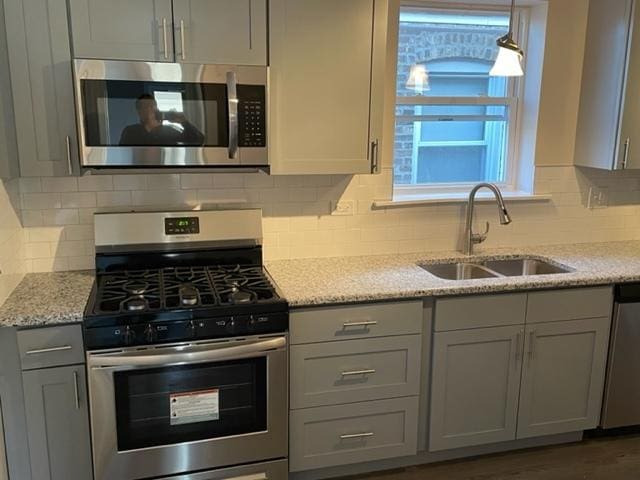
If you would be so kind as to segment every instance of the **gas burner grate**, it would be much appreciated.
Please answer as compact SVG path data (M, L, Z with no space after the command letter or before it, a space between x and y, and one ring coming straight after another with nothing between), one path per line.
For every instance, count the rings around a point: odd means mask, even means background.
M99 281L94 313L128 313L151 312L248 304L256 304L279 298L261 266L248 266L232 265L230 266L172 267L159 270L129 271L105 274L100 277Z

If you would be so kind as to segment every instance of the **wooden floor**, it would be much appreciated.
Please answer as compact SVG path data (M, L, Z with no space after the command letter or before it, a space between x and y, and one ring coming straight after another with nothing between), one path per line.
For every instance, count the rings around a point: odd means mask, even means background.
M449 462L386 472L365 476L349 477L349 480L511 480L640 480L640 435L628 435L623 437L593 439L577 444L536 449L459 461Z

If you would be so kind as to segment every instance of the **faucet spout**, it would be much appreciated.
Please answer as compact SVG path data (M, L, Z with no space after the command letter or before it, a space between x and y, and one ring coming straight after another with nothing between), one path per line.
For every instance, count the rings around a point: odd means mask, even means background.
M469 197L466 214L466 224L463 248L463 253L470 256L473 252L473 246L486 240L489 227L488 223L486 232L482 234L477 234L473 233L473 220L476 194L480 189L485 188L489 189L494 195L498 208L498 212L499 220L502 225L506 225L511 224L512 220L505 204L504 199L500 190L495 184L487 183L480 183L471 190Z

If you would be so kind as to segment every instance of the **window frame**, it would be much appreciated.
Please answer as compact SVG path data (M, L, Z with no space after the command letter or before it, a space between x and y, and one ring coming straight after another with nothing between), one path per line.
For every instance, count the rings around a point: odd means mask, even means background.
M452 97L419 95L411 96L397 96L397 85L394 85L395 93L395 106L454 105L472 106L477 105L490 105L505 106L507 110L507 137L508 145L505 164L504 181L495 183L506 193L519 193L519 175L521 171L519 160L522 114L524 106L525 77L511 78L507 80L507 97L475 96L471 97L457 96ZM432 198L446 198L469 192L478 182L462 182L435 184L396 184L393 179L393 197ZM400 9L412 8L428 10L432 12L461 13L486 14L510 12L508 7L482 4L474 5L445 2L413 0L401 2ZM529 29L530 11L525 7L519 7L515 9L514 34L522 48L526 50ZM417 151L420 146L415 140L419 138L421 126L414 126L414 137L412 161L412 179L417 177ZM401 118L412 117L405 115L397 116L394 111L395 124ZM398 51L400 46L398 37L396 47ZM395 172L395 154L392 165Z

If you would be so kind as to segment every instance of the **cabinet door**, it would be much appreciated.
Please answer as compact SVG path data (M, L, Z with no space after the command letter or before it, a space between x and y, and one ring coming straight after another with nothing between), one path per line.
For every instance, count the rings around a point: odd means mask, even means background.
M610 325L609 317L535 325L527 327L525 360L523 370L518 423L518 438L524 438L579 431L597 427L599 420L602 401Z
M381 85L384 75L384 42L378 39L386 35L387 4L385 0L270 0L270 8L270 150L271 172L277 174L337 174L370 173L379 148L374 148L372 143L381 138L380 129L382 113L380 106L384 100Z
M522 359L523 326L504 327L434 333L430 422L430 451L436 451L506 441L515 439L519 389Z
M71 174L73 164L77 166L77 144L70 45L66 0L5 0L6 17L12 19L7 24L7 34L19 156L22 176L58 176Z
M122 60L161 61L173 61L172 12L171 0L69 0L73 39L74 54L75 58L88 58Z
M29 446L33 480L85 480L93 478L91 458L88 410L84 366L71 366L23 372L23 377Z
M632 21L631 34L627 60L628 64L624 90L624 99L622 107L622 119L620 129L618 149L616 153L617 164L618 168L633 169L640 169L640 134L637 127L640 122L640 109L637 86L640 81L640 8L637 4L633 9L634 15Z
M173 0L177 61L185 63L225 64L238 65L267 65L267 9L266 0Z
M581 92L581 101L576 140L575 160L577 165L610 170L621 168L624 157L624 141L620 145L620 121L630 36L630 20L633 7L633 0L590 0ZM640 61L640 49L635 49L635 56ZM631 95L631 100L635 100L637 95L634 91ZM640 35L636 35L636 41L640 41Z

